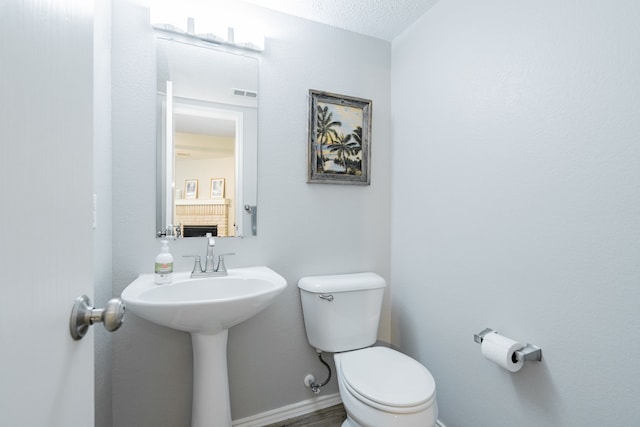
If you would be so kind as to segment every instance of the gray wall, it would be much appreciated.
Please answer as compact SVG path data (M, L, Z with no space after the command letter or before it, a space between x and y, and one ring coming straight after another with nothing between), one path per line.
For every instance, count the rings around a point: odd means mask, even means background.
M389 279L390 169L390 43L256 8L247 9L257 14L267 30L266 51L260 55L259 171L258 178L259 236L251 238L217 241L218 250L237 253L227 261L229 266L267 265L284 276L290 285L272 306L254 318L230 330L229 343L230 387L234 420L312 398L313 394L301 384L307 372L322 378L324 370L306 339L296 283L304 275L372 270ZM148 11L125 0L113 1L112 75L113 193L113 294L117 295L140 273L150 272L160 244L155 240L155 58L153 35L149 29ZM128 314L126 325L113 336L112 380L113 427L172 427L188 424L191 408L191 347L189 334L162 328ZM367 187L306 184L307 95L310 88L373 99L372 185ZM178 271L191 269L191 261L181 256L205 251L204 239L190 239L171 244ZM334 380L322 394L337 393ZM388 315L381 332L388 337Z
M392 335L395 343L425 364L436 377L442 419L449 427L640 426L639 304L640 300L640 184L640 119L640 49L640 6L637 2L575 1L498 1L442 0L392 44L392 120L393 126L392 195ZM544 357L543 363L530 363L513 375L483 358L472 335L489 326L512 338L541 345Z

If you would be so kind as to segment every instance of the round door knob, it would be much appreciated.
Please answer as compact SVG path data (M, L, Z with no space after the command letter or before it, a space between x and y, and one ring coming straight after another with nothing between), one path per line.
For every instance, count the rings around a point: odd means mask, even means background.
M71 335L74 340L80 340L87 332L90 326L96 323L102 323L107 331L112 332L118 329L123 323L125 311L125 306L123 302L120 298L114 298L108 301L104 309L95 309L91 304L91 300L85 295L77 297L73 307L70 320L70 331Z

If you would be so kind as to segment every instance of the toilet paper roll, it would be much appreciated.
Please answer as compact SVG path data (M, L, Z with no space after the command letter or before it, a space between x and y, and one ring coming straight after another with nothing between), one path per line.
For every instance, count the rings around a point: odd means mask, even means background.
M520 343L498 334L495 331L484 336L481 345L481 352L486 358L501 367L511 372L517 372L523 367L523 360L516 360L515 356L515 352L525 347Z

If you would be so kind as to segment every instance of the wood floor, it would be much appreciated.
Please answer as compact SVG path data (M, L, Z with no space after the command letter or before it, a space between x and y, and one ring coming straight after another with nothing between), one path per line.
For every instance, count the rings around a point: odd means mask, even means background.
M346 418L346 414L343 405L339 404L313 413L292 419L283 421L265 426L263 427L340 427Z

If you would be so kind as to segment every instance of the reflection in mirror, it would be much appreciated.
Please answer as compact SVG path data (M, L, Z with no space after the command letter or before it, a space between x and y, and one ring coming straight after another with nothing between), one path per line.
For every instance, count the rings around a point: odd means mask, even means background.
M245 205L255 206L257 181L257 59L175 39L166 39L158 37L157 42L158 66L158 198L157 221L159 234L174 235L181 237L203 236L207 233L222 237L254 234L249 222L251 215L243 209Z
M242 164L236 164L236 147L242 139L239 130L242 124L242 114L202 105L198 107L189 103L174 98L174 115L175 197L174 224L180 227L180 234L184 237L200 236L210 231L213 235L223 237L235 235L235 200L242 200L241 186L236 190L237 176L242 176ZM187 184L191 184L191 191L187 188Z

